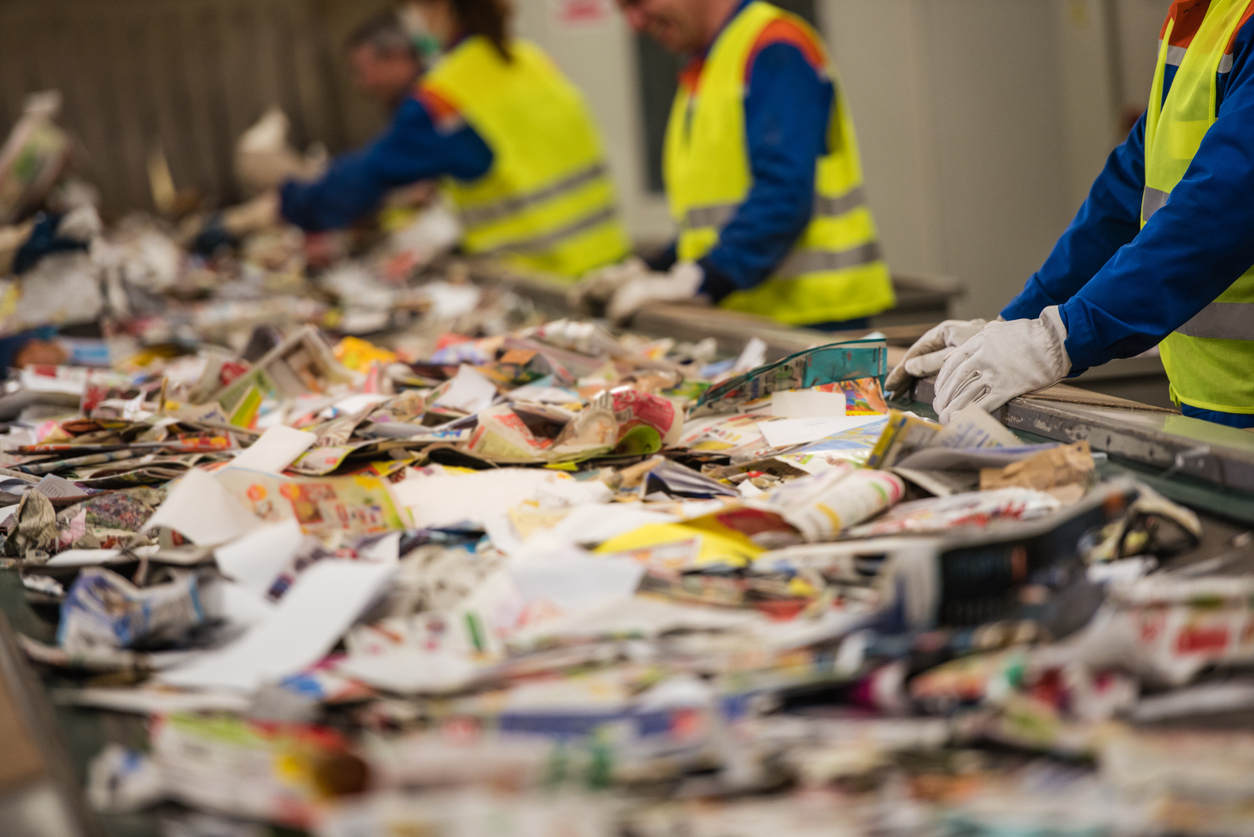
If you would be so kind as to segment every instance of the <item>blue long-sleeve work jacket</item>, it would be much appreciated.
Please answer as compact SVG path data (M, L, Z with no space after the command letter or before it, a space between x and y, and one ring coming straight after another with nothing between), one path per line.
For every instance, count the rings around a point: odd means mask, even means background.
M813 209L817 160L828 153L827 138L834 97L833 82L822 59L824 51L809 32L800 26L772 26L755 45L746 75L745 131L753 182L749 195L721 232L717 244L699 262L706 273L702 291L717 302L736 290L750 290L768 279L807 228ZM676 259L674 245L649 261L656 270L668 269ZM695 76L703 65L706 54L694 56L683 76ZM743 0L737 13L751 1Z
M390 190L446 175L465 181L477 180L488 172L494 160L494 153L479 134L446 102L418 84L413 95L404 101L383 133L366 147L336 158L322 177L312 183L287 182L281 189L281 212L285 219L310 232L346 227L377 210Z
M1006 319L1036 318L1046 306L1057 305L1068 332L1066 347L1074 372L1149 350L1207 306L1254 263L1254 23L1247 19L1235 36L1218 75L1217 121L1208 132L1184 180L1172 192L1170 199L1141 230L1140 219L1145 177L1145 116L1111 155L1082 207L1040 270L1029 279L1023 291L1001 312ZM1170 47L1184 47L1190 42L1209 4L1203 0L1179 0L1170 10L1175 19ZM1166 67L1164 97L1170 89L1177 67ZM1172 50L1177 62L1182 50Z

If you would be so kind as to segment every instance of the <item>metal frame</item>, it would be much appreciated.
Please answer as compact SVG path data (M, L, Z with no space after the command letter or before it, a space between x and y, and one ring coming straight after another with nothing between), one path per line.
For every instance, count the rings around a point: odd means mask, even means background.
M1095 450L1163 470L1165 474L1177 474L1196 478L1227 488L1254 493L1254 433L1227 427L1152 408L1138 409L1139 405L1113 403L1109 406L1062 401L1029 395L1016 398L995 414L1008 427L1062 442L1088 441ZM930 404L934 399L933 381L920 381L915 390L915 399ZM1088 393L1073 389L1081 399Z

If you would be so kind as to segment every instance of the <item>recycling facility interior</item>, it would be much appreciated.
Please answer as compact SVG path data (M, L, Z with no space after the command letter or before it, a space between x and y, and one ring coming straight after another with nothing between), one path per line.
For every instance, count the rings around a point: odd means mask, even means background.
M824 335L722 310L654 303L619 331L572 305L564 286L502 262L407 250L402 237L328 244L320 265L291 229L259 232L221 262L187 254L176 221L154 207L154 162L192 214L238 203L233 144L272 105L287 113L293 146L351 150L379 131L385 116L351 89L343 40L385 0L10 0L0 5L0 130L18 124L32 92L59 90L57 121L81 147L74 174L99 192L101 327L64 329L59 364L12 371L0 399L0 534L0 837L197 837L459 835L1236 835L1254 830L1254 679L1254 434L1180 417L1157 355L1118 362L941 430L927 380L896 401L881 391L883 377L918 336L945 317L993 317L1044 258L1147 99L1164 0L795 0L780 3L814 22L829 44L861 136L868 191L899 300L864 331ZM514 0L518 33L540 44L585 94L601 130L629 232L642 251L673 235L660 183L660 139L679 63L628 30L612 0Z

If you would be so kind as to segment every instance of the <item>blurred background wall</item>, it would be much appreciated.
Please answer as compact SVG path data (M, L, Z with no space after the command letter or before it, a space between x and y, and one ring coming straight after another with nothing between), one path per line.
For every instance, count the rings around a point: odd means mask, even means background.
M179 188L195 188L216 204L235 199L230 166L234 141L269 105L279 104L291 118L293 139L300 148L317 139L338 150L366 140L383 122L376 108L352 93L342 43L354 26L387 5L386 0L0 0L0 124L6 128L18 119L27 93L56 87L64 96L60 122L75 133L88 153L86 174L102 191L109 214L153 206L146 173L148 154L160 142Z
M890 262L896 272L954 277L968 289L957 314L992 316L1023 284L1069 221L1111 148L1120 141L1147 100L1156 40L1169 0L780 0L816 23L828 39L858 126L872 201ZM387 5L387 0L3 0L0 4L0 126L14 123L28 92L56 87L65 95L62 122L77 134L90 154L88 175L101 188L109 214L152 207L145 165L154 146L163 148L177 187L195 189L217 205L237 198L231 177L232 141L272 103L288 112L297 148L319 140L336 152L361 144L382 126L383 115L350 88L342 42L354 26ZM672 233L657 178L657 139L676 62L629 33L610 0L515 0L518 33L541 43L585 92L603 129L631 229L641 242L662 242Z

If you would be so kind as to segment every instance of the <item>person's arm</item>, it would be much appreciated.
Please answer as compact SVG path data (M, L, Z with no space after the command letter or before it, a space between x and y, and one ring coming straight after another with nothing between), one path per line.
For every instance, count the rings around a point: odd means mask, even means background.
M833 87L825 71L821 52L808 33L789 23L794 32L776 32L774 41L762 45L750 69L745 105L747 139L754 184L744 203L723 230L715 247L699 262L706 276L700 291L717 303L733 291L751 289L766 280L787 255L809 223L813 210L817 160L827 152L826 143L833 98Z
M1133 356L1151 348L1210 304L1254 263L1254 109L1254 24L1242 32L1217 120L1206 135L1184 179L1176 186L1165 206L1156 212L1133 242L1120 250L1090 281L1059 309L1068 333L1065 347L1075 369L1088 368L1116 358Z
M474 180L484 175L492 165L493 153L480 136L444 104L424 91L402 104L389 128L370 146L337 158L319 180L309 183L290 181L281 188L281 213L286 220L311 232L345 227L379 207L385 195L392 189L439 176L450 176L463 180Z
M1145 119L1143 115L1125 141L1110 154L1104 169L1092 186L1089 196L1043 265L1027 282L1022 292L1003 309L1001 315L1005 320L1036 319L1046 307L1063 304L1070 299L1107 264L1120 248L1131 242L1138 234L1144 181L1144 141Z

